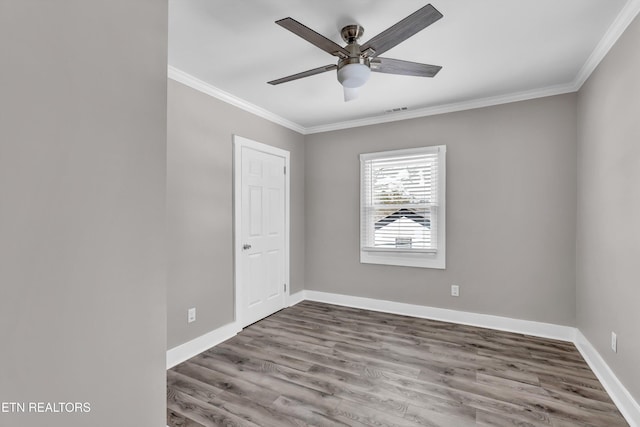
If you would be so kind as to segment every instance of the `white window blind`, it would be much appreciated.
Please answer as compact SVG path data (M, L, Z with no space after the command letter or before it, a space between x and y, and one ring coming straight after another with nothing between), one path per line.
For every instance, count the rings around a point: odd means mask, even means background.
M364 154L360 155L361 165L361 252L374 253L422 254L432 257L436 256L441 246L439 241L442 234L439 229L442 197L441 184L445 146L437 146L424 148Z

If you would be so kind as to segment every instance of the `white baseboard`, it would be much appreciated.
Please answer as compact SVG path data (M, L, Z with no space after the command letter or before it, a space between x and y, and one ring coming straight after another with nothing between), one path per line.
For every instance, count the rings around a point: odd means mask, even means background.
M242 328L238 327L237 322L232 322L194 339L188 342L168 350L166 355L167 363L167 370L193 357L214 346L235 336ZM286 303L287 308L305 300L305 290L287 296Z
M640 404L636 402L629 392L620 381L598 352L582 333L578 329L575 344L585 360L602 384L624 417L631 427L640 427Z
M241 329L235 321L194 339L188 342L168 350L166 355L167 363L167 370L193 357L214 346L235 336Z
M308 300L390 313L455 323L529 335L572 342L575 340L575 328L571 327L539 322L468 312L381 300L315 291L305 290L307 300Z
M631 427L640 427L640 406L626 389L600 355L579 330L573 327L469 312L359 297L308 290L303 290L287 296L287 305L292 306L302 301L307 300L370 310L455 323L566 341L574 343L579 351L611 397L614 402ZM236 335L241 329L233 322L186 343L167 351L167 369L172 367Z
M299 291L293 294L288 295L287 300L287 306L289 307L297 304L305 300L305 296L306 292L303 290L304 291Z

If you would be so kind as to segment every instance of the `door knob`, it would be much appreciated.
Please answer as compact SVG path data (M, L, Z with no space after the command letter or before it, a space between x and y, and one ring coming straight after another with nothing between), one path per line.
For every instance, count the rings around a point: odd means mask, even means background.
M243 247L244 250L247 250L251 248L252 246L249 244L244 244Z

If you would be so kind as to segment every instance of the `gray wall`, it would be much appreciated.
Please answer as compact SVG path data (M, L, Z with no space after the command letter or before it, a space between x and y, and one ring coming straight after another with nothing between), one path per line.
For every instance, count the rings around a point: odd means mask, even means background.
M232 196L233 192L232 135L235 134L290 151L291 168L291 255L290 284L292 293L304 289L305 238L304 213L304 141L302 135L183 85L170 79L168 85L168 153L167 186L168 238L168 348L172 348L213 330L234 320L233 245L233 223ZM187 309L197 307L197 321L187 324Z
M567 325L575 325L575 241L576 137L575 94L571 94L443 115L306 136L306 289L490 314ZM359 153L440 144L447 144L447 270L441 270L359 264ZM450 284L461 285L460 298L450 297Z
M640 258L640 99L640 18L636 18L579 92L578 105L579 136L578 141L577 300L577 325L636 399L640 402L640 334L638 330L640 323L640 283L638 265ZM618 354L610 350L610 335L613 330L618 334Z
M111 426L115 425L162 426L165 419L165 396L166 296L164 263L167 1L92 0L54 1L3 0L0 4L0 51L2 55L0 95L0 402L90 402L92 411L87 414L0 414L1 426Z

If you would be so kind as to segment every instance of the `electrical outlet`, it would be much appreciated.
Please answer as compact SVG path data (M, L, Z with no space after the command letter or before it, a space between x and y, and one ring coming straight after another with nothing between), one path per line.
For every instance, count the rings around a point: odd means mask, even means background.
M615 332L611 332L611 347L612 351L617 353L617 336Z
M452 285L451 288L451 296L458 297L459 295L459 285Z
M190 308L188 311L188 323L194 322L196 319L196 308Z

